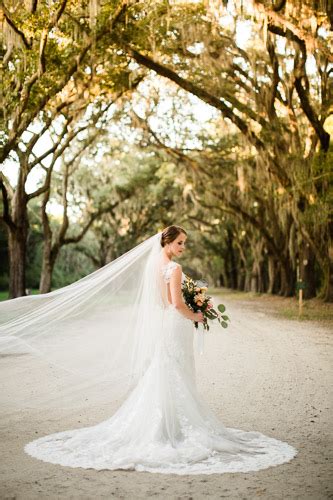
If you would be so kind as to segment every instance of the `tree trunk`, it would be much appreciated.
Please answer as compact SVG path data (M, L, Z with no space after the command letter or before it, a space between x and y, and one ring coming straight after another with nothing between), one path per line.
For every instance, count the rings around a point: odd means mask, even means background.
M12 204L11 223L7 225L8 231L9 272L9 297L14 298L26 295L26 281L25 277L26 269L26 262L27 240L29 225L27 210L27 197L24 189L26 178L25 169L21 169L19 174L16 191L13 197Z
M264 262L262 261L258 263L258 292L260 293L264 293L265 291L265 273Z
M222 272L225 280L225 286L228 288L232 288L232 285L230 277L229 266L229 259L227 258L225 258Z
M283 296L288 297L292 296L294 291L294 283L295 279L293 270L288 260L281 262L281 275L280 292L279 294Z
M324 300L327 302L333 302L333 263L331 262L330 262L327 274L325 277L326 284L325 289L325 293Z
M333 302L333 245L331 245L329 249L329 253L327 263L326 269L324 271L324 300L327 302Z
M227 247L227 255L229 263L228 270L228 274L230 282L229 286L233 289L237 289L237 284L238 278L236 258L233 241L233 236L232 232L229 228L228 230Z
M9 298L14 298L26 295L26 282L25 278L26 264L26 245L28 225L23 223L24 224L14 229L8 229L8 240L9 262Z
M259 282L258 267L257 263L254 259L253 263L251 275L250 287L250 291L253 293L257 293L258 291L258 284Z
M302 248L300 254L300 276L304 282L305 286L303 294L304 299L308 299L312 298L316 296L316 285L315 262L315 257L310 245L305 243Z
M268 286L267 293L272 294L273 294L275 290L276 274L276 264L274 259L273 256L269 255L268 258Z
M251 289L251 273L252 275L251 268L250 270L247 266L246 271L244 285L244 290L245 292L249 292Z
M243 291L245 286L245 280L246 270L243 262L238 265L241 267L239 267L237 283L237 289Z
M57 258L60 250L60 245L56 244L52 244L52 231L51 233L48 223L46 226L44 223L44 243L43 252L42 267L40 281L39 289L40 293L47 293L51 291L52 277L55 264Z
M42 267L40 281L39 289L40 293L47 293L51 291L52 276L54 267L55 261L50 255L45 255L45 249L44 247L43 258Z

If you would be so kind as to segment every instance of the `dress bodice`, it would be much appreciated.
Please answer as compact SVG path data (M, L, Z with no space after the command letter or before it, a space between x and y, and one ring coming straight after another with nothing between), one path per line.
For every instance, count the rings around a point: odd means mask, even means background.
M178 267L180 267L180 265L173 261L169 261L169 262L163 265L161 269L162 269L162 273L164 280L167 284L170 282L171 276L174 270ZM182 271L182 282L184 282L186 278L185 279L185 275Z

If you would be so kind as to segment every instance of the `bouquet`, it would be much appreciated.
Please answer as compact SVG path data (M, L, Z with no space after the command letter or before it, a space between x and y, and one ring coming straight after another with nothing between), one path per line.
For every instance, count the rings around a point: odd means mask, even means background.
M216 309L212 301L212 297L206 294L207 290L206 282L200 281L196 281L187 276L182 285L182 291L185 303L194 312L202 312L204 317L203 326L206 331L210 330L208 320L212 321L217 319L220 324L224 329L228 327L229 316L225 315L225 307L223 304L219 304ZM198 328L198 322L195 322L195 327Z

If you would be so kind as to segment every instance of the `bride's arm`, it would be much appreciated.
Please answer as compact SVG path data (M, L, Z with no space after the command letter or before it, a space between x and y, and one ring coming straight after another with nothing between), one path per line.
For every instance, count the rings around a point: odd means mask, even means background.
M186 305L183 299L181 288L182 273L182 269L180 265L178 265L171 275L170 282L170 290L172 303L179 312L184 316L189 319L193 321L199 322L203 320L203 316L201 312L195 313Z

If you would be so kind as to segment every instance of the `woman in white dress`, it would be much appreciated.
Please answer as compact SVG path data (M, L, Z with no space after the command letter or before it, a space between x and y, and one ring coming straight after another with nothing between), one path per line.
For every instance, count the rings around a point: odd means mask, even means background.
M141 324L132 342L135 346L131 353L133 372L140 374L134 379L136 384L125 401L111 418L94 426L65 431L40 438L27 444L24 449L32 457L63 466L113 470L122 469L163 473L188 474L204 474L254 471L287 462L297 454L296 449L286 443L256 432L249 432L223 426L200 398L196 389L193 346L194 329L193 321L202 322L202 313L193 313L183 301L181 287L184 276L180 265L172 260L184 253L187 236L186 231L178 226L170 226L153 238L153 242L144 258L144 268L138 307L140 312L136 319L137 324Z

